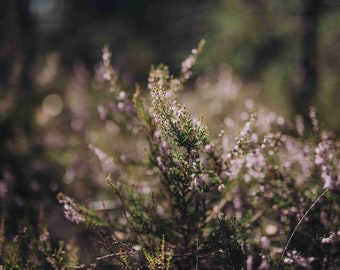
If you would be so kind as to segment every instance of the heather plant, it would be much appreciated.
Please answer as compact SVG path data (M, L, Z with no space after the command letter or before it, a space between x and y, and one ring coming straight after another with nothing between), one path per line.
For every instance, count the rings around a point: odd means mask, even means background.
M108 98L98 109L101 119L112 121L131 138L130 144L144 144L144 155L110 154L92 144L88 147L98 158L107 176L106 180L112 192L111 208L107 209L103 201L103 212L97 213L81 205L66 195L59 194L58 199L63 205L66 218L78 224L83 224L95 233L97 241L103 248L94 263L89 266L77 266L97 268L107 265L117 268L131 269L336 269L339 265L339 199L338 194L340 187L339 142L331 133L320 130L315 110L311 109L312 133L307 133L302 118L298 116L294 122L272 113L248 97L241 112L238 107L228 106L238 98L242 99L240 83L234 82L225 67L220 73L217 84L213 85L208 75L196 80L205 86L198 85L199 90L214 115L194 118L187 106L182 103L184 83L192 77L191 70L205 42L201 42L183 63L179 77L171 75L168 67L162 64L151 68L146 92L137 84L133 97L120 83L117 75L111 64L111 54L106 46L103 51L103 64L102 75ZM213 125L217 118L225 125L213 138L208 131L208 125ZM231 119L236 115L240 115L240 119Z
M185 107L178 102L177 92L183 89L183 83L191 77L191 70L203 46L202 41L198 48L193 50L191 55L182 63L182 72L179 78L170 75L168 67L161 65L151 70L148 82L151 98L143 97L139 86L136 87L136 92L131 102L127 97L127 92L121 90L109 61L109 53L105 47L103 57L105 69L104 77L108 83L108 92L115 96L110 104L102 109L107 116L108 107L112 113L109 117L119 125L123 125L128 117L132 119L147 136L149 153L141 160L123 160L110 157L101 150L91 144L90 149L97 155L105 168L113 168L107 182L118 199L117 204L121 205L121 212L112 220L107 220L107 225L105 230L89 217L87 213L72 200L64 195L59 195L59 200L63 203L66 217L70 220L87 224L102 238L106 249L117 256L109 256L113 264L117 263L127 268L139 262L139 265L148 264L151 268L158 260L164 269L170 268L170 259L166 260L158 257L164 257L165 245L172 252L171 265L181 268L191 268L196 267L207 268L232 265L241 267L244 263L244 251L238 238L236 224L221 216L210 216L215 202L221 194L218 190L218 186L222 185L221 180L208 162L204 162L204 157L208 158L205 148L209 143L209 135L203 119L193 119ZM134 135L134 127L126 125ZM138 172L138 180L130 179L131 176L135 177ZM211 244L209 239L214 239L214 245ZM233 257L229 254L239 254ZM162 252L158 251L160 245Z

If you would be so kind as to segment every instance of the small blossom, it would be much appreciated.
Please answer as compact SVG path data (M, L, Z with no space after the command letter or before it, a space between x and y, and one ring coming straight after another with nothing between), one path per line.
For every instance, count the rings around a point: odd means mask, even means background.
M304 124L303 117L300 115L299 115L295 117L295 121L296 129L299 135L302 136L304 132Z
M194 56L192 55L190 55L187 59L182 62L182 64L181 71L184 76L185 79L189 79L191 77L192 73L190 70L193 65L195 64L196 60Z
M224 184L220 184L218 187L218 191L221 192L225 189L225 185Z
M203 174L199 176L197 176L191 175L195 178L194 179L193 181L195 186L199 188L203 187L204 185L208 183L209 177L210 176L206 173Z
M284 263L289 265L293 264L294 260L293 262L293 259L289 258L285 258L283 261Z
M49 233L45 228L40 235L39 238L40 242L47 242L49 238Z
M262 261L258 268L260 270L268 270L270 269L270 265L268 261L265 257L266 256L262 256Z
M317 132L319 129L319 123L316 115L316 111L314 107L311 107L310 110L309 115L312 122L312 127L314 132Z
M334 242L335 238L335 233L333 232L332 231L329 237L322 238L321 243L326 244L332 244Z
M287 253L287 257L285 258L283 262L286 264L290 265L294 263L295 263L303 267L303 269L311 269L311 263L316 259L313 257L305 257L300 254L295 250L291 251L288 251Z
M162 157L157 157L156 161L157 159L157 164L160 169L162 172L166 172L166 167L163 162L161 158Z
M124 111L124 102L119 102L117 106L119 111Z
M195 177L194 180L194 185L197 187L202 187L203 183L203 179L200 177Z
M324 133L322 135L322 140L315 149L315 158L314 163L320 168L321 172L321 177L324 182L324 188L338 188L340 185L339 176L336 172L336 168L338 162L335 158L336 155L332 152L336 150L335 143L329 138L328 134Z
M205 151L208 153L213 153L215 149L215 145L213 144L207 144L205 147Z
M106 45L103 49L103 52L102 57L105 70L105 71L103 74L103 76L104 80L109 81L114 77L114 71L111 65L111 57L112 55L107 46Z
M181 119L186 113L186 111L184 107L181 107L181 108L177 110L176 114L176 118ZM173 110L176 111L176 109Z
M119 94L118 99L121 100L125 100L127 97L127 93L125 91L121 91Z

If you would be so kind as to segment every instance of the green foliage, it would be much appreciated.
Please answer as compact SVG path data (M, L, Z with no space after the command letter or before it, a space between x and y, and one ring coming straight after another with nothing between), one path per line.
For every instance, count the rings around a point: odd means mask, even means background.
M216 257L215 262L218 265L222 265L224 269L242 269L246 260L246 256L244 251L242 247L239 242L238 238L240 237L238 232L237 232L235 220L228 220L225 216L221 216L210 237L207 244L209 246L211 242L214 243L216 251L219 256Z
M143 251L144 255L147 261L149 269L152 270L169 270L170 268L172 256L172 252L171 251L167 252L165 250L165 240L163 235L162 239L161 244L157 246L153 254L148 252L145 248Z

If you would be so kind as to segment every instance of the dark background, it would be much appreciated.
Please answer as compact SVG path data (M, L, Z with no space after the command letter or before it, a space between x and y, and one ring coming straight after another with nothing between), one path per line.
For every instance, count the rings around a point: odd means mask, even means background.
M207 43L196 70L197 74L216 68L226 62L246 85L256 84L260 90L261 101L288 117L301 114L308 120L308 106L315 105L323 127L339 135L340 95L340 1L332 0L267 1L263 0L211 0L180 1L150 0L1 0L0 6L0 210L6 219L7 235L13 235L19 223L26 222L37 228L39 209L42 209L55 238L67 237L73 233L74 227L63 220L61 210L55 198L58 191L66 191L82 201L92 197L100 198L98 191L101 186L96 181L100 168L90 166L83 159L91 160L87 148L90 125L96 128L96 107L90 102L95 74L95 68L100 61L103 45L108 44L112 52L112 62L124 83L131 86L137 81L145 84L150 65L165 62L175 74L179 72L181 62L203 37ZM55 93L65 102L60 114L45 121L39 113L45 97ZM65 236L58 224L65 224L69 231ZM72 93L76 93L78 108L72 103Z

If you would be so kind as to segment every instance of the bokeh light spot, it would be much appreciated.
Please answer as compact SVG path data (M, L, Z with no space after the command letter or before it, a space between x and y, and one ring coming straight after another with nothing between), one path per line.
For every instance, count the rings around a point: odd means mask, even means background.
M63 108L63 101L59 95L57 94L51 94L44 98L42 105L42 109L44 113L50 116L56 116L60 114Z
M275 235L277 233L278 229L278 227L274 224L268 224L265 228L265 233L268 235Z

